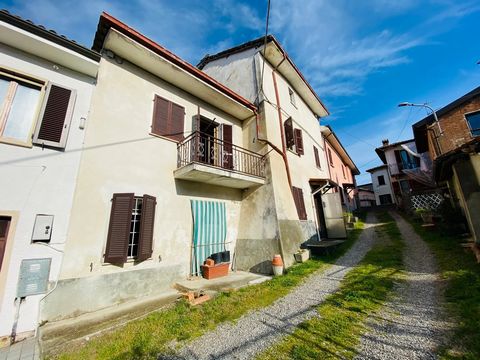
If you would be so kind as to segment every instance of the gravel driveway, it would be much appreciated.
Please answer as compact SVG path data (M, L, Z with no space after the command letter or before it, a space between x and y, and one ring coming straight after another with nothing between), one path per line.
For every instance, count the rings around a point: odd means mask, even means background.
M218 326L217 329L189 343L181 349L175 358L180 359L250 359L263 350L270 346L284 336L292 332L299 323L316 315L316 308L329 295L336 291L345 275L361 260L370 249L375 239L374 227L376 220L373 214L369 214L365 225L365 229L350 250L327 269L314 274L308 278L305 282L290 293L270 306L260 310L249 313L240 318L235 324L227 323Z
M358 359L436 359L435 351L445 338L450 326L445 320L441 301L442 297L441 288L436 265L433 255L428 247L407 222L396 213L390 213L396 221L406 246L403 257L406 273L406 280L395 287L393 299L384 306L381 311L370 317L368 322L369 328L366 334L362 336Z

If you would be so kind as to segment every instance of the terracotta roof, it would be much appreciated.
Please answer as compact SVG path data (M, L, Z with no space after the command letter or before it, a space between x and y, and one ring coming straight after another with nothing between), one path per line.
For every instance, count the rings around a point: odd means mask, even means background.
M24 19L19 16L11 14L8 10L2 9L0 12L0 20L21 29L31 33L69 49L79 54L98 62L101 57L99 53L79 44L74 40L68 38L64 35L58 34L56 31L49 29L42 25L33 23L32 20Z
M232 90L217 81L205 73L158 44L114 17L103 11L100 17L92 48L97 51L101 51L106 35L111 27L126 36L132 39L171 62L187 72L208 84L228 97L236 101L251 110L256 111L255 105Z

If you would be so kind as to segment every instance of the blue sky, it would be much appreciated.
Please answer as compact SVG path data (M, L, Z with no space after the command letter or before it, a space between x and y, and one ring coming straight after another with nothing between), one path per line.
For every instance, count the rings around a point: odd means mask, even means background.
M332 126L363 174L357 178L358 184L370 182L370 176L363 171L381 163L374 151L384 137L392 142L412 137L411 125L427 114L422 108L396 108L401 101L427 102L434 108L438 108L480 85L480 66L475 64L480 58L480 1L428 0L271 0L270 30L280 41L327 106L331 115L320 122ZM171 1L140 0L124 1L103 0L95 1L64 0L0 1L1 7L65 35L86 46L91 46L100 13L104 10L145 34L194 65L207 53L212 53L263 35L267 0L237 1L233 0Z

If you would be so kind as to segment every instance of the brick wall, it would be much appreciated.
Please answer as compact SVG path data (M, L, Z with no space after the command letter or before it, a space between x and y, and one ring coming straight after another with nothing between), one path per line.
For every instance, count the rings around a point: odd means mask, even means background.
M469 126L464 115L468 113L480 110L480 95L462 104L458 107L439 117L439 121L444 135L438 137L438 141L440 145L442 153L450 151L471 140L472 138ZM434 131L438 136L438 125L433 123L430 127L433 131L428 131L428 139L430 154L432 155L432 159L435 159L438 155L435 150L434 143Z

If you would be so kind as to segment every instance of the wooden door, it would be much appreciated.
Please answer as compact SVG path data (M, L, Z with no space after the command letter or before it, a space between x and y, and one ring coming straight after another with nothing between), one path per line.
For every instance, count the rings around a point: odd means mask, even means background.
M11 218L9 217L0 216L0 270L2 270L2 266L4 255L6 248L7 239L9 227L11 222Z

